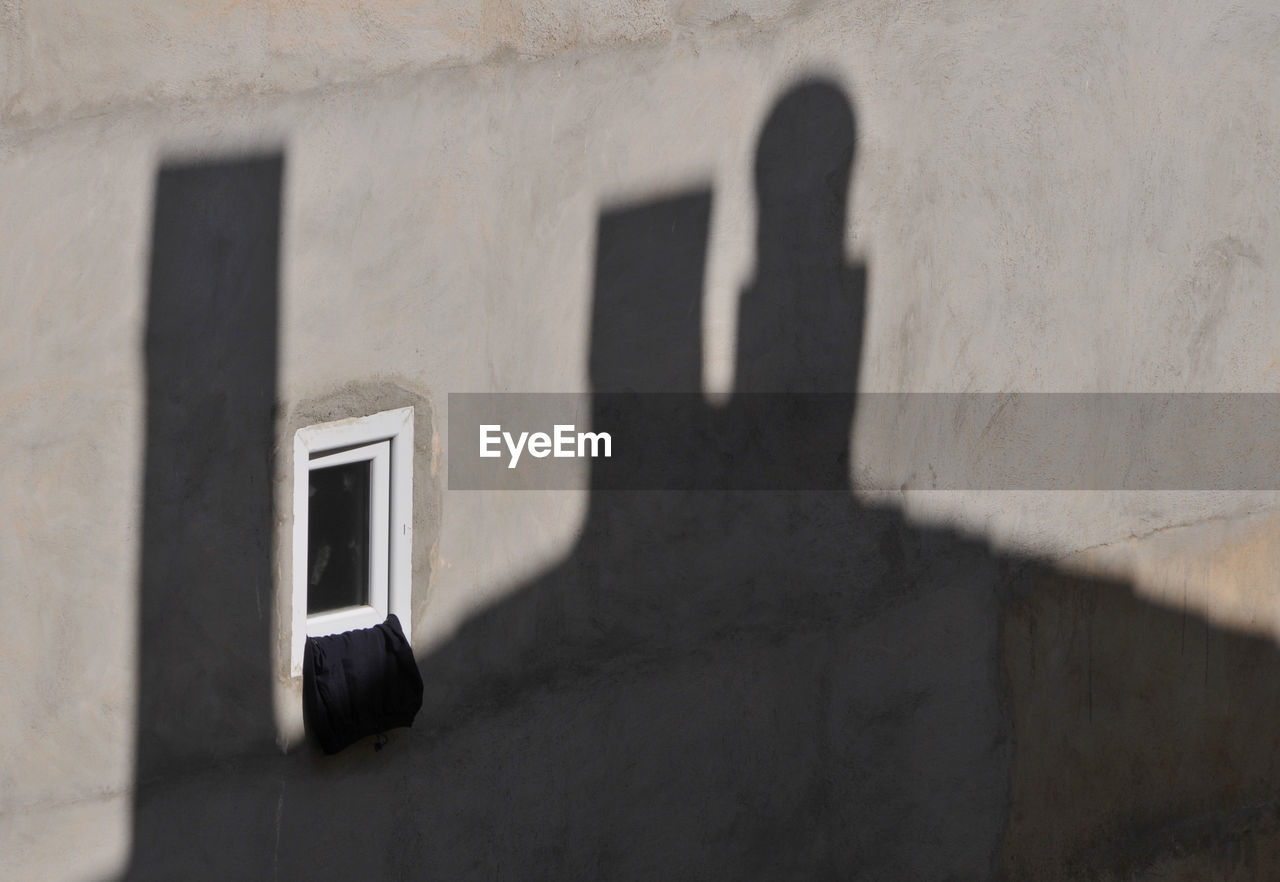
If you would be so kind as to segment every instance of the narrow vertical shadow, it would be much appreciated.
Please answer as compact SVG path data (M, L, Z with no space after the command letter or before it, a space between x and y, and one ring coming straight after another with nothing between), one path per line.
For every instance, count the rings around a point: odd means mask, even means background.
M173 878L164 867L198 867L200 857L190 853L217 798L211 793L204 807L184 804L179 812L156 811L149 803L155 782L200 775L270 748L274 736L269 655L273 592L273 423L277 370L278 283L283 157L271 155L221 162L164 166L156 181L146 329L146 434L138 622L138 701L134 843L129 878ZM234 845L236 825L219 827L218 848Z
M626 438L630 449L641 453L630 460L594 460L590 486L596 490L647 483L690 486L701 464L688 457L669 457L667 431L676 426L685 435L702 423L702 296L713 198L710 189L693 189L636 205L618 206L601 214L597 226L597 247L588 368L593 389L592 425L609 428L615 437Z
M703 322L701 304L712 203L711 190L697 189L603 212L598 223L589 371L596 392L701 392Z

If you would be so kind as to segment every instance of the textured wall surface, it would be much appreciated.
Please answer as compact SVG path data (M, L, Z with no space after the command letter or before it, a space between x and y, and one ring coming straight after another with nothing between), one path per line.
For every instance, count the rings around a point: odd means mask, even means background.
M0 509L0 876L174 878L198 855L206 875L297 876L366 867L389 878L735 875L913 878L1276 877L1280 766L1273 762L1277 612L1274 492L903 492L815 499L630 500L575 493L450 492L445 481L448 392L591 390L593 319L613 281L597 259L614 217L706 199L701 288L668 330L702 334L702 386L718 397L732 389L753 291L785 299L767 269L753 171L763 124L793 83L819 76L844 94L856 118L856 151L838 262L866 272L860 339L828 339L831 366L854 359L861 391L1277 391L1280 327L1272 318L1280 282L1280 16L1270 4L977 3L955 10L928 3L494 3L189 4L0 1ZM148 365L166 168L225 166L279 156L278 313L274 384L273 451L209 441L171 455L193 483L275 456L274 540L251 552L275 581L241 587L247 608L195 630L179 627L159 644L147 621L181 622L146 600L159 522L144 489L156 459L155 363ZM320 761L301 745L296 683L286 676L289 435L306 415L391 401L420 403L414 640L430 690L422 723L387 746ZM207 745L176 757L140 731L163 727L147 683L182 694L183 668L155 678L163 659L217 652L218 633L242 634L237 664L258 678L235 700L193 674L190 689L207 703ZM204 524L177 519L186 547L233 555L242 526L217 507ZM855 429L855 450L891 451L896 439ZM377 823L374 835L319 807L330 801ZM186 271L232 272L219 262L214 246ZM798 133L786 150L803 161L813 145ZM671 249L659 226L640 246ZM214 348L235 335L210 326Z

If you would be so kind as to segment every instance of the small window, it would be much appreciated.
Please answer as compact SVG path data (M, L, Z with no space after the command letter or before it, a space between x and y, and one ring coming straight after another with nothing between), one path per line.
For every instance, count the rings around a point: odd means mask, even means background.
M411 574L413 407L298 429L294 443L294 490L292 675L300 676L306 636L322 636L381 623L390 612L396 614L408 638L410 631L409 599Z

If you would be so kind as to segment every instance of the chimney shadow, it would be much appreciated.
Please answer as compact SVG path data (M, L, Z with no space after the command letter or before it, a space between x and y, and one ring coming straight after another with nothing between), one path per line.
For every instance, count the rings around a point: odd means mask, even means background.
M1270 735L1279 731L1280 654L1272 644L1139 599L1128 584L1065 574L1046 561L998 554L977 539L909 523L898 511L859 503L848 484L848 453L861 353L868 275L842 252L856 119L840 86L812 79L787 90L764 125L755 161L760 216L756 274L742 295L734 398L717 408L701 400L701 302L712 194L701 189L610 210L599 218L590 348L591 388L614 423L661 442L661 460L623 465L595 459L587 518L576 544L558 564L468 620L451 640L419 660L427 690L419 719L376 754L366 741L327 759L310 750L271 756L270 660L272 407L275 383L276 292L280 159L160 172L148 334L148 430L141 598L139 785L131 878L459 878L1132 879L1200 860L1246 879L1278 868L1256 844L1280 833L1280 769ZM710 490L650 490L654 469Z
M227 794L204 782L236 777L246 757L263 754L275 738L269 654L273 621L273 463L279 297L278 286L283 156L272 154L221 161L164 165L156 178L145 341L146 431L138 620L138 707L134 846L129 878L180 878L179 865L166 865L176 846L205 840L211 848L231 835L222 822L233 817L246 829L273 829L271 812L213 812ZM171 799L174 782L197 781L186 800Z

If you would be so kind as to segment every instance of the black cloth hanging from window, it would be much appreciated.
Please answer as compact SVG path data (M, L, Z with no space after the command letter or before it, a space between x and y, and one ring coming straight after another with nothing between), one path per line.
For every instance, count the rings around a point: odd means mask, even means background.
M422 704L423 683L410 645L397 618L393 613L380 625L328 636L307 638L304 653L303 709L306 726L327 754L336 753L363 737L384 732L390 728L410 726Z

